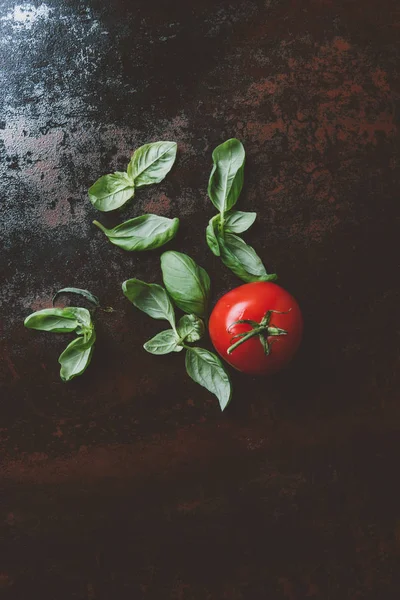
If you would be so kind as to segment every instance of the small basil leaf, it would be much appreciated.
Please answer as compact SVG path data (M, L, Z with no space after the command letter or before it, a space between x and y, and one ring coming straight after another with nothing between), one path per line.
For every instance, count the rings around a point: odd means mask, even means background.
M199 340L203 337L205 329L203 321L200 318L193 314L185 315L179 320L177 327L177 331L180 339L185 342L195 342Z
M134 180L134 185L138 188L147 185L158 183L162 181L173 166L176 157L177 145L175 142L165 141L146 144L136 150L133 155L127 169L127 173L130 178Z
M150 340L145 343L143 347L148 352L152 354L161 355L167 354L173 352L180 352L183 348L179 343L176 333L171 329L162 331L155 336Z
M133 197L135 189L132 179L125 172L115 172L117 173L102 176L90 187L88 192L90 200L94 207L101 211L106 212L119 208L125 204L129 199Z
M84 297L98 307L100 304L99 300L97 297L87 290L71 287L66 287L57 291L52 300L53 304L58 296L63 293L71 293L83 296Z
M204 387L218 398L220 404L221 410L224 410L230 401L232 393L231 382L228 374L224 368L221 361L216 355L209 351L201 348L187 348L185 364L187 372L192 379Z
M220 218L219 213L210 220L208 225L206 229L206 240L209 247L215 256L220 256L220 251L217 234L216 232Z
M60 374L62 381L66 382L82 374L86 369L90 363L94 347L94 343L96 338L95 332L93 329L88 339L83 336L75 338L60 355L58 361L61 365Z
M175 251L167 251L162 254L161 259L161 266L164 284L169 294L177 306L186 313L192 313L200 317L204 317L207 312L207 308L210 289L210 279L206 271L195 263L193 259L186 255Z
M48 308L33 313L26 318L24 322L25 327L37 330L59 333L75 331L79 324L76 315L71 308Z
M112 243L127 251L141 251L155 249L165 244L175 237L179 226L179 218L171 219L151 214L147 214L129 220L111 229L106 228L96 220L92 222L102 230Z
M253 212L231 211L225 216L225 220L224 227L226 232L231 233L241 233L249 229L256 219L257 213Z
M84 333L92 329L92 322L90 312L86 308L78 307L68 307L70 311L74 314L79 324L76 330L78 334Z
M263 281L274 281L278 278L275 274L267 275L264 265L253 248L236 235L227 233L224 239L219 238L219 242L221 250L221 258L224 264L229 268L241 279L246 282Z
M234 138L228 140L216 148L213 152L212 156L214 165L210 177L208 187L208 194L215 207L222 213L231 209L235 204L239 196L243 186L244 173L245 153L242 143L238 140Z
M122 287L124 295L139 309L155 319L166 320L170 322L171 326L175 329L175 318L174 309L170 300L165 290L162 286L155 284L149 284L134 278L123 282Z

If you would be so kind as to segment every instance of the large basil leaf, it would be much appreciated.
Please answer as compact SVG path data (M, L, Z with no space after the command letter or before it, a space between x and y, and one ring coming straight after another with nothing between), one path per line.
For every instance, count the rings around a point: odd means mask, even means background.
M224 410L230 401L232 393L231 382L228 374L224 368L221 361L216 355L209 351L201 348L194 347L187 349L186 356L186 368L187 372L192 379L204 387L209 391L217 396L220 404L221 410Z
M155 319L168 320L175 331L175 318L174 309L170 300L165 290L162 286L155 284L149 284L134 278L123 282L122 287L124 295L139 309Z
M220 256L220 250L218 240L218 225L220 221L220 214L216 214L210 221L206 229L206 240L209 247L215 256Z
M90 363L94 347L94 343L96 338L95 331L93 330L87 340L85 336L77 337L69 344L59 357L58 361L61 365L60 374L61 379L66 382L82 374L86 369Z
M234 206L242 190L244 174L245 152L242 144L239 140L232 138L215 148L212 155L214 165L210 177L208 187L208 194L215 207L222 213L226 212Z
M52 299L53 305L58 295L65 293L71 293L79 295L85 298L98 307L100 304L99 299L93 294L87 290L73 287L66 287L57 291L54 295Z
M112 229L108 229L96 220L92 222L102 230L112 243L127 251L139 251L155 249L165 244L175 237L179 226L179 218L171 219L151 214L147 214L129 220L119 225Z
M135 189L133 181L125 172L118 172L111 174L102 176L90 187L88 192L90 200L95 208L101 211L106 212L119 208L125 204L134 194Z
M177 145L175 142L165 141L146 144L136 150L133 155L127 169L128 176L134 180L134 185L138 188L143 186L161 182L173 166L176 157Z
M224 227L225 231L229 233L241 233L249 229L256 219L257 213L253 212L232 211L225 215L225 220Z
M32 329L59 333L75 331L80 323L75 312L72 308L48 308L33 313L26 318L24 322L25 327Z
M253 248L247 244L239 237L233 234L227 233L224 239L219 238L219 242L221 250L221 258L225 265L229 268L241 279L246 282L263 281L274 281L278 277L274 274L268 275L261 260Z
M179 340L176 333L171 329L162 331L155 336L150 340L145 343L143 347L147 352L158 355L162 355L167 354L173 352L180 352L184 347L178 344Z
M169 294L175 303L180 309L189 314L192 313L200 317L206 316L209 295L210 291L210 279L206 271L195 263L193 259L186 255L175 251L167 251L162 254L161 259L161 266L164 284Z
M179 321L177 327L177 331L180 339L187 342L195 342L199 340L203 337L205 329L203 321L200 318L193 314L185 314Z

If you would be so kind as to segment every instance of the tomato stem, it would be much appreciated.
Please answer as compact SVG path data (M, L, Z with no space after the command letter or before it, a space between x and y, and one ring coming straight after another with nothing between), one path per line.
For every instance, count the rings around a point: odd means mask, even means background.
M274 310L270 310L266 312L260 323L251 320L243 319L236 321L229 326L228 331L234 326L240 324L248 324L252 328L248 331L237 334L232 337L231 341L240 338L227 349L228 356L231 353L242 344L253 337L258 336L262 346L266 355L270 354L272 342L268 343L268 337L273 337L287 335L287 331L270 324L272 313L287 314L290 310L285 312Z

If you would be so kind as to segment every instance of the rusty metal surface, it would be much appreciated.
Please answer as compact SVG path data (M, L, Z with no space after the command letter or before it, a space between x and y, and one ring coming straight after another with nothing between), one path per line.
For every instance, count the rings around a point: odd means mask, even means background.
M399 165L397 125L400 12L396 0L353 2L346 0L264 1L124 2L37 2L16 4L10 0L0 3L0 158L2 229L1 274L1 360L0 447L1 451L0 590L6 598L76 599L293 600L395 599L400 595L400 491L396 482L399 460L397 236ZM306 334L301 352L288 372L268 380L234 376L235 396L230 408L221 416L216 400L186 378L182 356L153 357L142 351L142 343L158 330L160 325L135 311L122 295L119 284L129 276L160 282L159 253L128 254L110 245L91 223L98 215L87 199L87 188L100 174L124 168L134 148L151 140L176 139L180 157L164 183L141 191L121 215L103 217L106 225L147 212L181 217L181 230L171 247L188 253L211 273L214 299L240 282L205 247L204 229L214 210L205 195L213 147L232 135L241 138L248 154L240 209L258 211L258 223L247 237L283 285L297 297L304 311ZM49 306L53 292L66 285L88 288L116 311L97 315L98 340L92 363L85 375L66 385L59 380L57 358L66 338L23 329L23 318L32 311Z

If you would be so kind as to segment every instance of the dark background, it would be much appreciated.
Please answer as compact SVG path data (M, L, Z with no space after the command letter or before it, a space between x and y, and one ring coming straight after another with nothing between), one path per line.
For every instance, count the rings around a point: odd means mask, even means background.
M400 594L400 530L398 356L398 243L396 233L399 197L398 117L400 9L396 0L314 0L176 1L62 2L50 0L45 4L0 2L0 65L1 285L2 314L0 432L1 448L0 589L5 598L53 600L201 600L398 599ZM181 217L181 230L169 247L189 253L212 277L213 300L240 283L205 246L204 229L214 210L206 195L212 148L233 135L243 140L247 155L245 186L237 208L258 211L257 223L245 238L256 248L270 272L278 272L279 282L300 300L307 331L301 351L289 370L268 380L233 375L234 400L222 415L216 399L186 377L182 356L154 357L143 352L142 343L160 330L160 324L137 312L121 294L120 282L132 276L160 283L159 253L128 254L111 245L90 222L96 217L109 226L145 212ZM115 312L97 314L98 339L92 363L85 375L65 385L59 379L57 358L69 337L25 330L22 319L32 311L50 306L53 292L66 285L88 288ZM99 214L89 203L86 190L101 174L124 169L134 148L159 139L176 140L180 151L174 169L160 185L138 191L133 202L119 215Z

